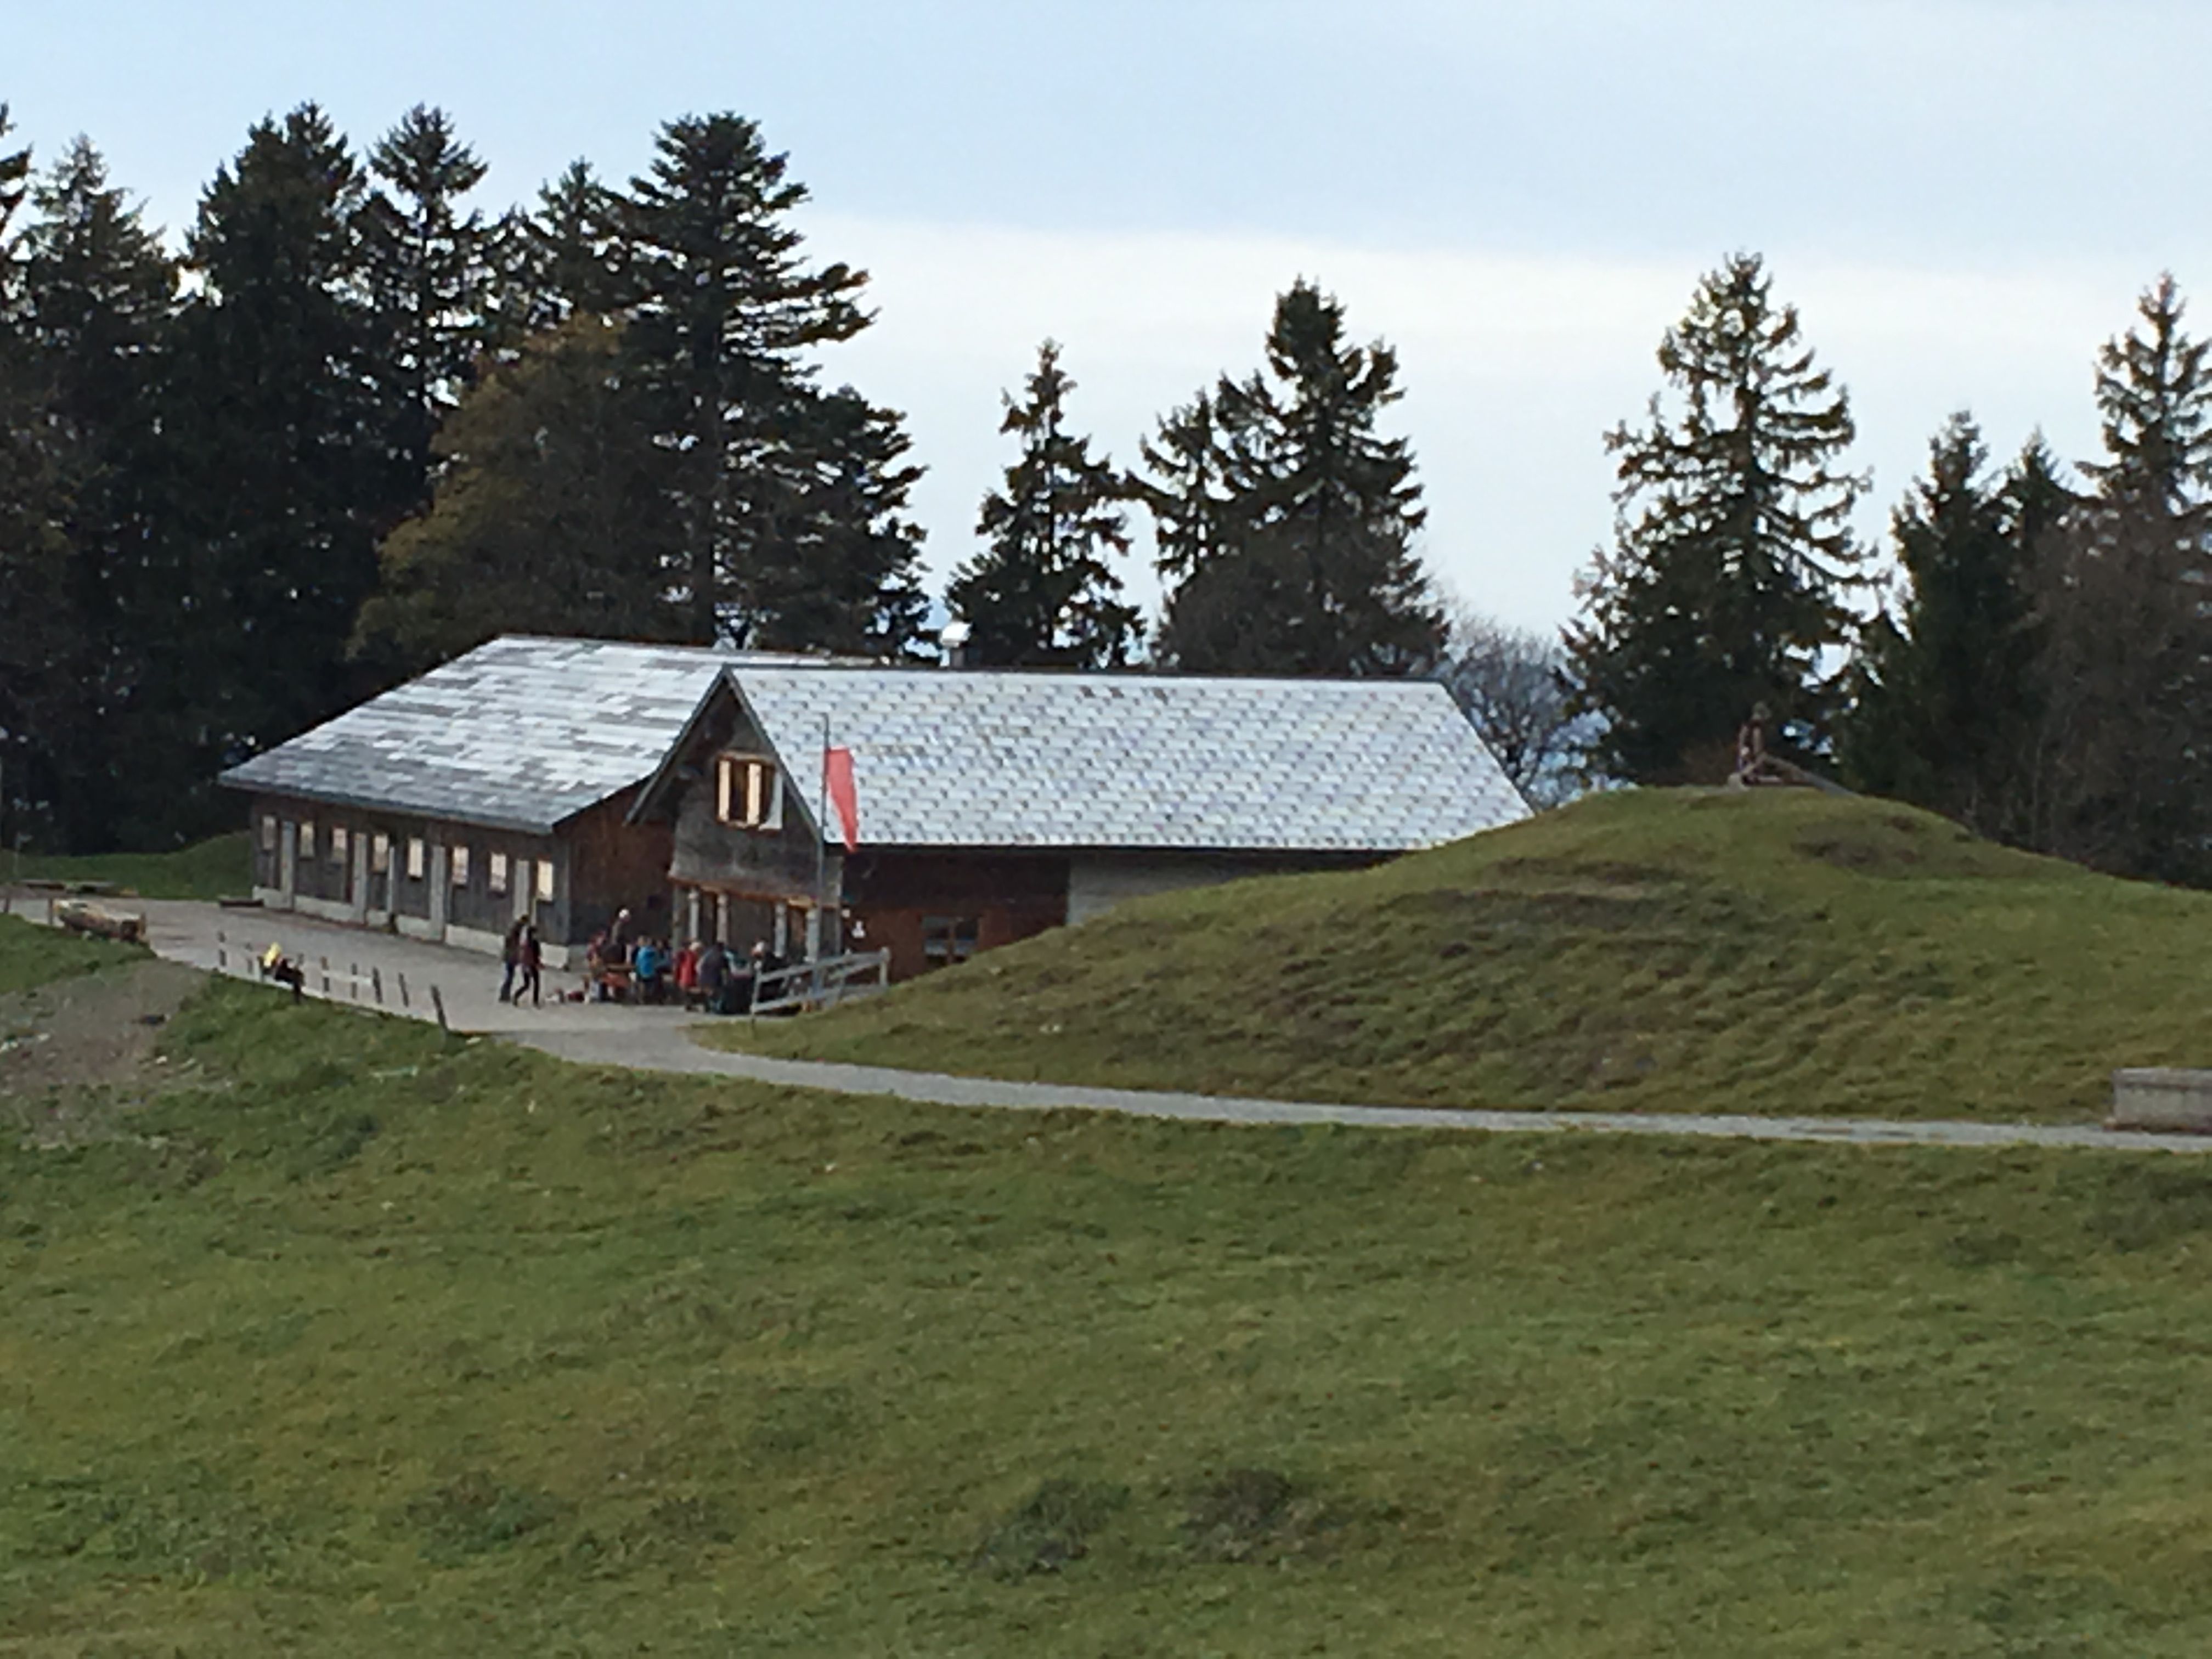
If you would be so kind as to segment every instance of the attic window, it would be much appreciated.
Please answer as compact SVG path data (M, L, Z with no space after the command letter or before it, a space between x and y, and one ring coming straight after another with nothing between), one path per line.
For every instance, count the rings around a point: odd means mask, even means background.
M768 758L744 755L721 755L716 760L716 812L719 822L738 828L772 830L781 828L781 795L776 769Z

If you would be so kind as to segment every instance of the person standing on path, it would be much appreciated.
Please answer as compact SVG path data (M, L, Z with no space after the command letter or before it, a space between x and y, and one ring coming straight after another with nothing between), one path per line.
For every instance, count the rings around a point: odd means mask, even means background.
M518 919L510 927L505 937L502 949L503 976L498 996L499 1003L507 1004L513 1000L518 970L521 964L524 936L528 926L525 921Z
M542 940L534 924L524 923L518 952L522 977L515 994L515 1000L519 1004L523 988L527 988L533 1006L542 1006L541 994L543 956Z

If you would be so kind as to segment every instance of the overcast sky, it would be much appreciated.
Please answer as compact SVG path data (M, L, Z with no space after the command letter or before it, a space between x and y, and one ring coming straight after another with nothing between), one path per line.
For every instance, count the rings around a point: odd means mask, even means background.
M2092 452L2091 358L2160 270L2207 281L2212 105L2203 95L2212 5L2137 0L1826 0L1821 3L1574 0L1498 6L1435 0L1178 0L705 3L360 3L19 2L0 24L0 95L44 158L82 131L173 231L254 118L315 99L362 145L417 100L445 105L490 166L486 205L520 199L578 155L618 179L643 167L659 121L723 108L755 117L815 195L805 218L815 253L868 268L878 325L830 356L825 372L906 411L928 476L915 501L939 573L972 550L975 503L1008 458L996 433L1000 388L1017 385L1047 333L1064 343L1078 421L1122 459L1158 414L1219 372L1255 367L1273 295L1303 275L1339 295L1355 332L1398 347L1407 395L1392 418L1413 440L1431 509L1425 552L1461 599L1516 623L1549 628L1571 612L1573 577L1611 524L1601 434L1656 388L1653 349L1702 272L1737 247L1763 251L1822 357L1850 389L1875 489L1863 518L1875 538L1946 412L1972 404L2002 454L2039 425L2069 459Z

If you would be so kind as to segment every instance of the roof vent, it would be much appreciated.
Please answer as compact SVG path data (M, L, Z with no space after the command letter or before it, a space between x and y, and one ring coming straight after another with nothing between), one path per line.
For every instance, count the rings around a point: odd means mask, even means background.
M966 649L972 635L971 627L965 622L956 618L946 624L940 633L939 639L942 650L942 665L948 668L959 668L966 665Z

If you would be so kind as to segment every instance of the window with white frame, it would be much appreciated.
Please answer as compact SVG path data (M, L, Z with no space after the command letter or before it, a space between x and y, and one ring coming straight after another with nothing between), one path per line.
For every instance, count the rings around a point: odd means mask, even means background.
M313 820L310 819L301 822L298 835L298 856L303 859L313 859L316 848L316 825Z
M347 827L341 825L332 826L329 840L329 859L332 864L343 865L346 862L350 845L349 833Z
M407 845L405 869L408 879L419 881L424 878L427 866L427 845L422 837L410 837Z
M554 863L550 860L542 859L537 863L535 897L539 903L550 903L554 902L556 895Z
M494 851L488 855L488 890L495 896L505 894L508 890L509 878L509 858L504 852Z
M372 873L382 875L389 872L391 859L391 842L389 836L380 832L373 835L371 842L371 854L370 866Z
M260 849L264 852L275 852L278 842L278 821L274 815L263 815L260 823Z
M450 872L452 886L464 888L469 884L471 848L466 845L454 845L450 850Z
M776 768L772 761L758 756L727 754L717 757L716 773L717 818L720 823L739 828L772 830L781 829L781 792Z

